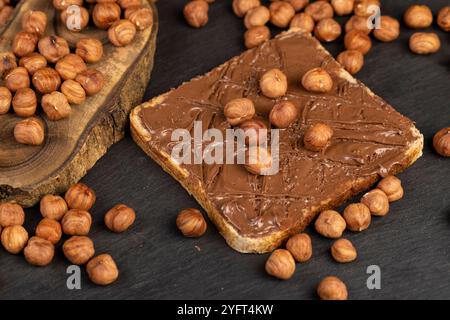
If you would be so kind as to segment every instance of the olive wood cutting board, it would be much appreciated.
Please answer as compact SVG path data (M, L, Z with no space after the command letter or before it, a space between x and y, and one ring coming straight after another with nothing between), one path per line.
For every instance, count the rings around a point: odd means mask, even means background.
M14 200L27 208L38 202L42 195L51 193L55 194L64 192L68 187L82 178L87 172L106 152L111 145L123 138L130 109L141 101L150 78L155 50L158 25L157 10L153 3L149 1L144 4L152 7L154 24L152 28L137 32L135 40L128 46L117 48L108 43L106 31L102 31L89 27L81 33L72 33L62 26L57 12L52 5L52 1L29 0L18 3L12 16L4 27L0 29L0 52L11 51L12 38L21 28L21 17L27 10L40 10L46 12L48 16L46 35L55 34L66 38L72 47L78 38L89 36L101 39L104 44L104 56L100 62L87 66L100 70L105 78L105 86L98 94L88 97L84 103L76 106L72 104L72 113L69 118L54 122L48 120L38 106L37 116L45 122L46 138L42 146L29 146L16 143L13 134L14 125L21 119L12 112L0 116L0 202Z

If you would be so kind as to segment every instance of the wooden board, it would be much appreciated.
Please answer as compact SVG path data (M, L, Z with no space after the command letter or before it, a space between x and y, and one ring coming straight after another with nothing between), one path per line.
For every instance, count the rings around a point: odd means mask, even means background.
M16 143L13 136L14 125L22 119L11 113L0 116L0 201L14 200L24 206L31 206L37 202L42 195L50 193L62 193L72 184L78 181L106 152L111 145L123 138L130 109L140 102L148 83L152 69L158 23L156 7L150 1L145 5L152 6L154 14L154 27L138 32L134 42L126 47L117 48L107 43L106 32L89 29L82 33L71 34L69 43L73 46L78 38L88 35L102 39L106 43L104 56L100 62L88 66L99 69L104 75L106 80L105 88L94 96L88 97L82 105L72 106L72 115L67 119L55 122L48 121L41 111L37 114L45 123L47 133L45 143L41 146L27 146ZM20 3L16 8L13 17L1 33L0 51L10 51L12 39L21 28L20 23L23 13L32 9L47 12L49 20L46 34L56 34L69 38L66 29L61 27L58 15L52 5L52 1L28 0Z

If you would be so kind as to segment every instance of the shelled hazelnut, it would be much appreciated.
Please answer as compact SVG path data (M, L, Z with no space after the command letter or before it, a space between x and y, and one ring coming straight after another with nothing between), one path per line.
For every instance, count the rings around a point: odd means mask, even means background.
M83 38L78 41L76 45L76 54L80 56L85 62L89 63L93 63L97 62L102 58L103 54L103 44L99 40L92 38Z
M69 30L74 32L78 32L82 30L88 25L89 21L89 12L86 8L82 7L78 7L79 11L79 12L71 9L69 6L67 9L61 11L60 16L61 21ZM69 23L69 26L67 23L70 19L76 19L77 23L72 23L74 24Z
M225 105L224 110L224 114L231 126L235 126L240 124L247 120L251 119L255 114L255 108L253 103L250 99L246 98L238 98L230 101Z
M272 166L272 157L270 151L263 147L258 146L254 146L250 145L246 157L245 169L252 174L257 175L265 175Z
M305 8L304 12L310 15L316 22L322 20L322 19L331 18L334 16L334 10L332 6L329 2L321 0L314 2L310 4Z
M82 6L83 4L83 0L53 0L53 5L56 9L61 11L66 9L70 6L73 5Z
M136 28L134 24L127 19L119 20L114 22L108 30L108 36L109 40L113 45L118 47L125 46L131 43L135 37L136 33Z
M28 73L28 72L25 68L21 67L16 67L16 68L9 70L6 74L4 78L5 85L11 92L15 92L20 89L30 87L30 79Z
M266 134L267 134L267 128L266 124L262 121L258 119L252 119L244 122L240 124L239 128L243 131L245 137L245 141L246 145L255 145L261 143L260 138L260 133L261 135L262 130L265 130L264 134Z
M113 232L120 233L125 231L134 223L136 216L135 211L131 208L123 204L118 204L111 209L107 212L104 218L105 225Z
M83 236L88 234L90 230L92 222L91 215L87 211L76 209L71 209L66 213L62 219L61 224L64 234L69 235L74 235Z
M345 35L344 39L344 43L347 50L355 50L359 51L363 54L365 55L366 54L370 51L372 44L370 37L362 31L356 30L352 30Z
M206 25L208 21L208 14L209 6L207 2L203 0L194 0L188 2L185 6L183 12L184 16L186 20L189 25L195 28L200 28Z
M285 74L280 70L275 68L265 72L261 77L259 82L260 88L263 94L264 95L269 98L277 98L281 97L286 94L288 87L287 78Z
M102 254L94 258L89 261L86 267L87 272L89 277L92 282L98 285L108 285L116 281L119 275L119 272L116 264L111 256L107 254Z
M373 8L376 7L380 8L381 6L380 0L356 0L356 2L354 8L354 14L358 16L367 17L368 17L376 13L378 11L377 10Z
M443 31L450 32L450 6L446 6L439 11L437 18L437 23Z
M30 238L27 245L24 249L24 255L27 262L32 265L39 266L45 266L51 263L53 259L55 251L54 245L49 241L36 236Z
M282 28L288 27L291 20L294 16L295 15L295 11L291 4L287 2L283 1L278 1L270 4L269 8L270 14L270 22L277 27Z
M16 114L21 117L29 117L35 114L37 105L37 99L34 90L27 88L22 88L17 90L12 101L13 109Z
M96 26L101 29L107 29L116 21L120 20L121 12L121 8L117 3L113 2L107 2L103 3L97 3L94 7L92 14L93 21Z
M21 31L16 34L13 41L12 46L12 52L18 57L22 57L31 53L35 51L36 45L38 42L38 38L35 34L27 32Z
M87 67L84 61L81 57L76 54L68 54L58 61L55 66L56 71L57 71L62 79L66 80L70 79L72 80L80 73L87 69Z
M436 33L430 32L417 32L412 35L409 40L409 46L411 51L418 54L425 55L434 53L440 50L441 44L439 37Z
M330 75L325 69L319 67L310 70L304 74L301 80L301 84L307 91L317 93L325 93L331 91L333 87L333 81Z
M96 200L96 196L94 191L83 183L77 183L69 188L66 193L64 198L67 204L70 209L90 210L94 204Z
M270 275L282 280L286 280L290 279L293 275L296 269L295 262L293 257L289 251L284 249L278 249L272 252L272 253L266 262L265 267L266 272Z
M35 72L47 66L47 61L45 57L38 53L32 53L23 57L19 60L19 65L27 70L29 74L34 75Z
M305 8L309 3L309 0L287 0L292 6L296 12L298 12Z
M372 215L377 216L385 216L389 211L389 201L387 196L384 192L379 189L374 189L363 196L361 200L361 203L367 206L369 209Z
M339 16L349 15L353 12L355 3L355 0L331 0L331 4L333 7L335 13Z
M283 100L278 102L273 106L269 115L269 119L271 124L278 128L286 128L296 120L298 116L298 111L296 106L292 102Z
M86 95L85 91L81 85L77 82L73 80L67 80L62 83L61 87L61 91L66 97L69 103L77 105L81 104L85 101L86 97Z
M426 28L432 25L433 21L433 14L428 6L424 5L411 5L407 10L404 15L404 21L407 26L411 28L416 29Z
M393 202L398 200L402 198L404 194L404 192L400 179L394 176L388 176L384 178L378 183L377 188L381 190L387 195L389 202Z
M343 216L346 222L348 229L355 232L360 232L368 228L371 222L371 214L369 208L365 205L361 203L355 203L347 206L344 211Z
M15 225L23 225L23 224L25 220L25 215L24 211L21 206L13 202L9 202L5 203L1 203L0 206L0 226L4 228L7 227Z
M68 209L67 205L65 201L61 196L55 195L45 195L40 202L40 212L44 218L53 219L57 221L61 220L63 216L67 213Z
M58 121L65 118L69 117L71 112L71 108L65 95L58 91L54 91L54 92L44 95L41 100L41 105L48 119L52 121Z
M65 256L72 264L78 265L82 265L86 263L94 256L95 252L94 244L92 240L88 237L84 236L73 236L65 241L62 248Z
M76 81L81 84L87 95L93 95L97 93L103 88L104 84L104 78L101 72L95 69L86 69L86 70L80 73L76 76L75 81Z
M268 27L264 26L256 26L258 27L253 27L247 30L244 35L245 45L248 49L258 46L264 42L270 39L271 35L270 30Z
M9 5L4 5L4 6L0 8L0 21L5 22L7 21L9 17L13 14L14 9L15 8Z
M178 228L184 236L196 238L201 236L205 233L207 228L207 224L202 214L199 210L193 208L189 208L181 211L178 216L176 220L176 224Z
M381 16L380 19L380 28L374 30L374 34L375 38L383 42L390 42L395 40L399 37L400 33L400 24L398 20L389 16Z
M337 60L344 68L346 70L351 74L353 75L359 72L362 68L364 64L364 56L360 51L354 50L347 50L342 52L338 55Z
M58 243L62 236L62 230L61 226L59 222L55 220L47 218L43 218L38 224L36 228L36 236L43 239L50 241L54 245Z
M441 155L445 157L450 157L450 127L448 127L440 130L434 135L433 140L433 145L436 152Z
M15 226L10 226L3 229L1 235L1 242L6 251L12 254L17 254L21 252L26 245L28 240L28 233L25 228L19 225L13 225Z
M326 124L322 123L317 123L308 128L305 132L303 141L305 148L311 151L318 152L322 150L330 144L333 133L333 129Z
M141 6L142 4L142 0L117 0L118 3L122 9L128 9L126 8Z
M315 228L318 233L323 236L329 238L337 238L341 237L346 227L346 223L344 218L336 211L332 210L326 210L321 212L315 223Z
M341 35L342 31L340 24L335 20L332 18L327 18L319 21L316 26L314 30L314 33L317 38L321 41L326 42L331 42L335 40Z
M232 8L235 14L239 17L244 17L247 12L251 9L252 9L261 5L261 4L260 0L233 0L232 4Z
M153 24L153 12L151 8L141 7L130 7L126 9L125 14L125 19L127 19L133 23L136 27L139 30L143 30L152 26Z
M368 35L369 34L371 33L372 29L368 27L367 21L367 17L362 17L354 15L346 22L345 27L345 32L347 33L353 30L358 30Z
M309 235L305 233L301 233L293 236L287 241L286 246L287 249L292 255L297 262L305 262L309 260L312 256L313 251L312 246L311 239Z
M30 10L26 12L25 12L23 16L22 17L22 29L23 31L36 34L38 36L42 36L45 31L47 24L47 16L45 12L39 11Z
M9 89L5 87L0 87L0 115L5 114L9 111L11 104L12 99L12 95Z
M355 248L351 242L349 240L345 239L339 239L334 242L331 248L331 254L335 261L341 263L348 263L354 261L357 257L357 252Z
M314 19L308 14L303 12L295 15L292 19L290 23L290 28L298 28L303 30L307 32L311 32L314 30L315 24Z
M256 26L264 26L270 19L270 11L267 7L263 6L259 6L248 11L244 19L244 24L247 29L249 29Z
M45 137L45 131L44 126L41 120L34 117L30 117L19 122L15 125L14 130L14 136L16 141L23 144L30 145L42 145L44 141Z
M17 66L16 58L13 52L4 52L0 53L0 75L2 75L6 73L12 69L16 68Z
M338 278L334 276L328 276L321 281L317 289L317 294L321 300L348 300L348 294L346 285Z
M56 63L60 59L66 55L70 53L69 45L65 39L61 37L55 36L47 36L40 39L38 43L38 47L39 51L48 61L52 63Z

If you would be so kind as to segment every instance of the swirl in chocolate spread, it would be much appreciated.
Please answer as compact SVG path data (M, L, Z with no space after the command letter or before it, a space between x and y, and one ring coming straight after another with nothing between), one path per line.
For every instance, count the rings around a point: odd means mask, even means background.
M141 120L152 136L150 147L170 153L173 143L170 139L172 130L180 128L192 129L194 121L203 121L203 129L216 128L223 130L230 128L223 114L223 106L232 99L242 97L250 98L254 102L258 116L266 118L275 101L261 95L258 84L259 77L270 68L279 68L287 75L289 83L288 93L281 99L288 99L299 108L299 119L288 128L280 131L280 172L271 176L256 176L247 172L242 165L233 164L213 165L180 165L190 173L189 179L200 181L209 199L228 222L233 225L242 236L255 237L278 231L290 230L305 219L305 212L310 208L345 194L356 178L375 174L384 175L403 158L408 145L414 138L410 130L412 122L398 113L382 99L372 95L360 82L351 82L338 76L341 69L337 62L326 52L318 49L316 40L298 33L291 33L275 39L232 59L204 76L196 78L171 91L163 103L151 108L143 108L140 114ZM322 152L317 153L306 150L302 145L303 133L308 126L317 122L324 122L331 126L334 132L331 145ZM300 79L305 72L320 65L332 75L335 87L329 94L313 94L306 91L300 86Z

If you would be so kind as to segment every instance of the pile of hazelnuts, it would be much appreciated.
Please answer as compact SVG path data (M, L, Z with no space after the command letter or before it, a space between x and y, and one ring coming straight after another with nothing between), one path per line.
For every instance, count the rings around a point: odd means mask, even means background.
M110 254L101 254L94 257L95 253L94 243L88 236L92 222L92 218L89 212L96 200L95 192L87 186L81 183L76 183L65 193L64 198L58 195L47 195L42 198L40 204L40 211L43 217L36 227L35 236L29 238L29 234L23 226L25 219L25 213L21 206L13 202L4 203L0 204L0 226L1 242L5 250L13 255L23 252L26 261L32 265L43 267L51 263L55 253L55 247L60 241L64 234L70 237L63 242L62 250L66 258L74 265L85 265L89 277L92 282L99 285L108 285L117 280L119 273L117 266ZM124 232L134 223L136 215L133 209L123 204L117 204L105 214L104 221L107 228L116 233Z
M4 25L7 22L11 15L14 9L13 5L10 0L0 0L0 27Z

